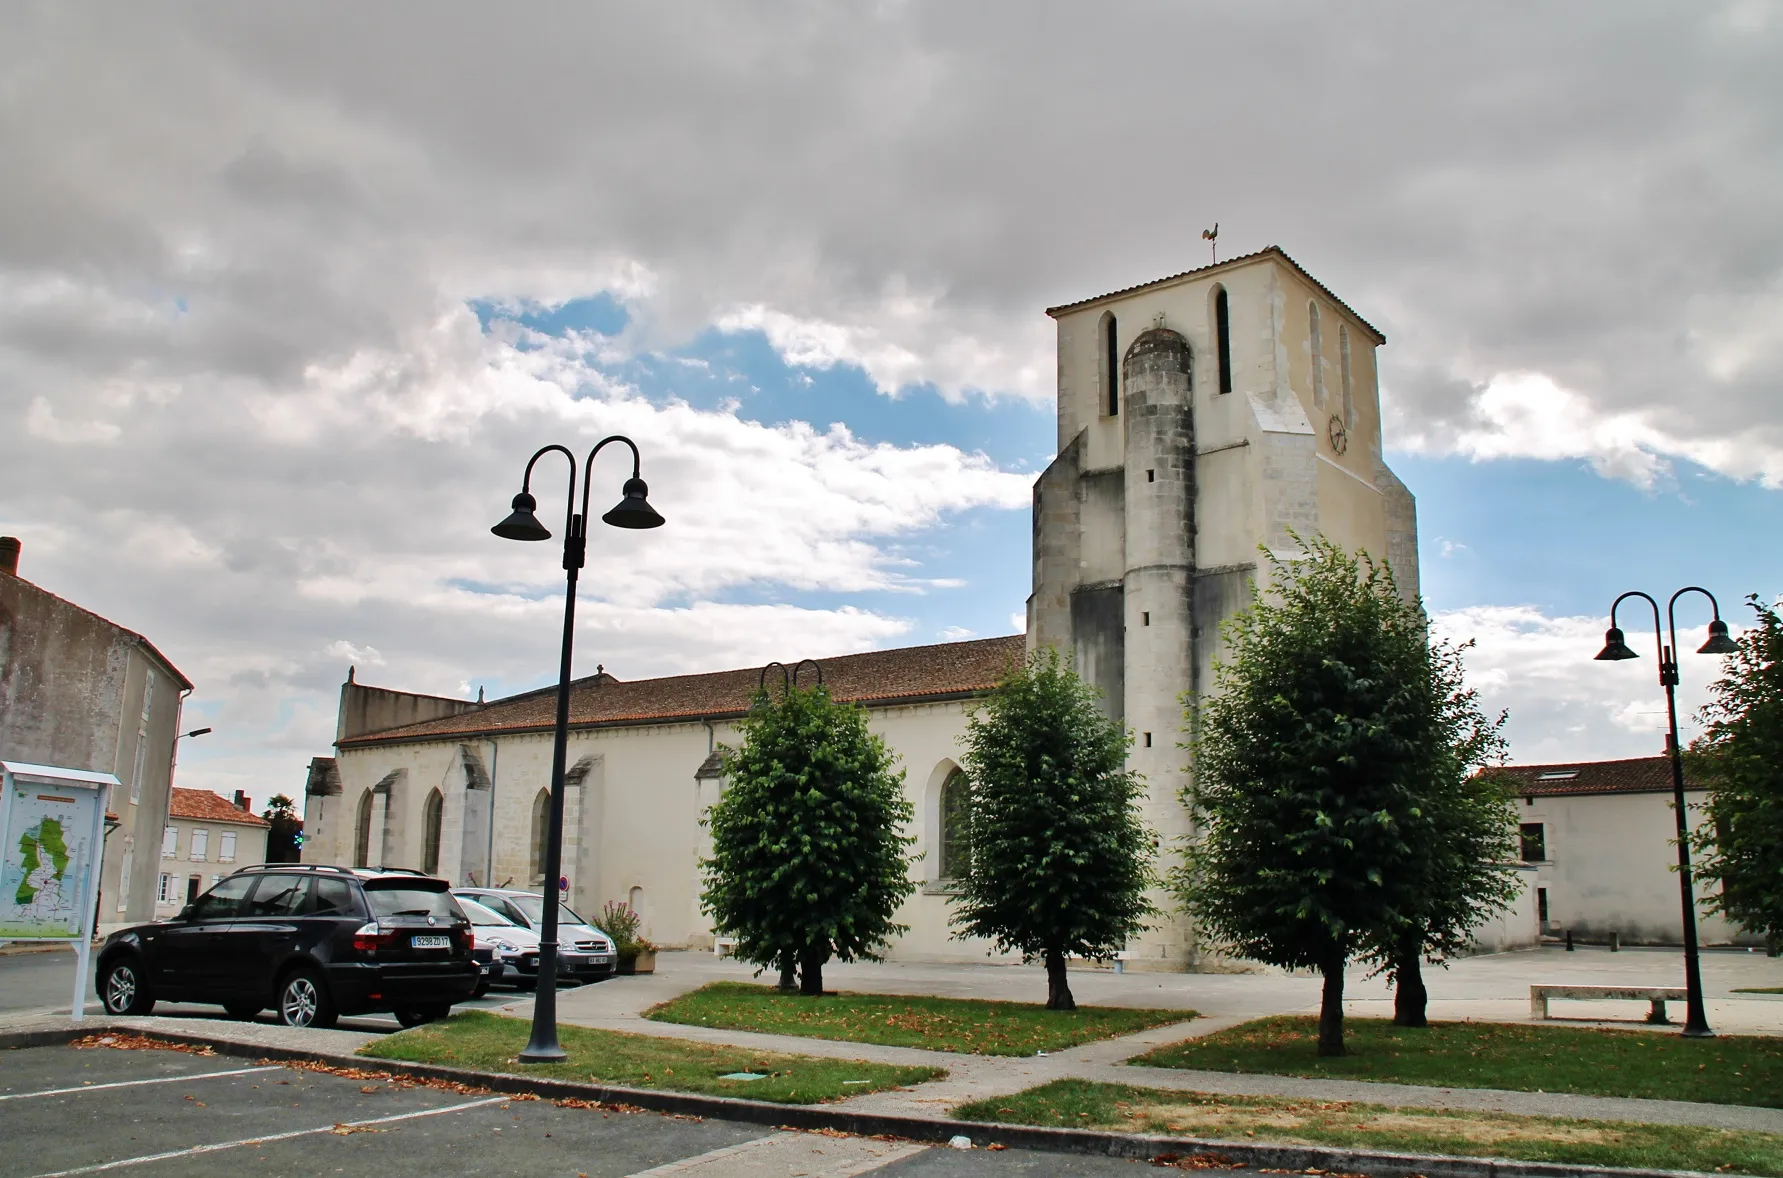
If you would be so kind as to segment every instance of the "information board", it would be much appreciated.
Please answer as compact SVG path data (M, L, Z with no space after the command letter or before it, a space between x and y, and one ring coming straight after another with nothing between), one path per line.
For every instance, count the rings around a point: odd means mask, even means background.
M76 948L77 970L71 1014L77 1020L82 1017L86 991L86 975L104 848L104 802L109 788L117 783L113 775L0 760L0 941L62 941Z

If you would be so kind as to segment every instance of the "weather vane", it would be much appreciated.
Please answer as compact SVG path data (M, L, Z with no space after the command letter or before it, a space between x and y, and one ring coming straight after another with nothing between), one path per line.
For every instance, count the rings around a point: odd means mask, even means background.
M1213 263L1217 265L1217 241L1219 226L1217 220L1212 228L1203 230L1201 235L1203 239L1209 242Z

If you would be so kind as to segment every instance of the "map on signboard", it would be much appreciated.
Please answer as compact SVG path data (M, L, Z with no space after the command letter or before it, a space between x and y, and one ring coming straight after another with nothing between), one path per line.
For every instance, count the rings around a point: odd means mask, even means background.
M89 872L94 869L95 849L92 844L94 809L100 802L97 790L20 786L13 788L5 847L0 847L0 938L79 938L83 925L82 901Z

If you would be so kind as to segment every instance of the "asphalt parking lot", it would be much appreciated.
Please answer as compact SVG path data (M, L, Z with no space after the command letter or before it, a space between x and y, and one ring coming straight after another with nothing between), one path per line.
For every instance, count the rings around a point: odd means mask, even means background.
M723 1121L579 1107L258 1064L250 1059L175 1051L55 1046L9 1050L0 1059L0 1178L58 1178L97 1173L246 1178L287 1175L563 1175L569 1178L667 1174L704 1178L800 1175L811 1178L977 1175L1133 1176L1152 1169L1145 1163L1008 1150L957 1150L896 1142L789 1132Z

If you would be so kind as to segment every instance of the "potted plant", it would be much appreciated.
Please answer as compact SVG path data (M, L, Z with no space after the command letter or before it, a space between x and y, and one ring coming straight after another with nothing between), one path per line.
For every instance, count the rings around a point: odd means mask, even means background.
M639 935L641 923L639 915L625 902L609 901L602 911L601 928L614 940L618 974L653 973L657 947Z

